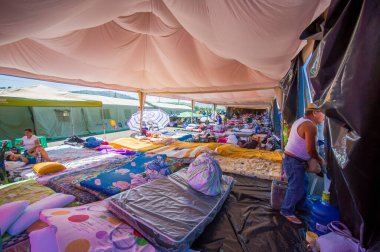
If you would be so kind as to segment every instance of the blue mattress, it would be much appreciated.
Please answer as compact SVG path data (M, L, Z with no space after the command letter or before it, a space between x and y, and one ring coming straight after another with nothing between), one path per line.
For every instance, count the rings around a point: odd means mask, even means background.
M153 156L145 155L143 156L137 156L134 160L127 164L107 172L100 173L99 175L90 179L81 181L80 184L83 187L111 196L126 190L130 189L131 185L131 174L140 174L146 171L145 164L152 161L156 159L166 159L166 155L155 155Z

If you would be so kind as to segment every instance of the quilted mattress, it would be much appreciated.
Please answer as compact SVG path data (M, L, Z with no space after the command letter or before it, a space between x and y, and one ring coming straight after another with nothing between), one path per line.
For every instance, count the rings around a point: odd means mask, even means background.
M164 251L183 251L190 247L191 243L201 234L206 226L213 220L227 198L233 186L233 178L228 176L223 175L222 182L222 193L217 196L208 196L196 191L189 186L187 182L186 168L179 171L166 177L113 196L110 200L109 209L117 216L125 221L142 234L151 244Z

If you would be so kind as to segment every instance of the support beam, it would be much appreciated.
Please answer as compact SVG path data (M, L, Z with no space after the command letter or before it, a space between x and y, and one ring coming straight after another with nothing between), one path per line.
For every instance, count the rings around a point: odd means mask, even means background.
M146 94L140 91L138 93L140 109L140 131L142 130L142 126L143 114L145 102Z
M195 102L194 100L191 100L192 112L191 117L191 121L193 124L193 116L194 112Z

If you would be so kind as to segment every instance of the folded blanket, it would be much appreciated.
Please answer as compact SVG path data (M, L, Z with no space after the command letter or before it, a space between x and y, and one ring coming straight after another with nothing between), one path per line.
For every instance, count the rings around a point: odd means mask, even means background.
M248 149L242 148L229 144L224 144L216 149L217 153L221 155L226 157L237 158L259 158L267 160L281 163L282 162L282 158L281 153L277 152L268 151L252 149Z
M156 144L148 142L144 142L136 139L130 138L120 138L110 143L110 146L114 147L116 149L127 149L144 152L155 149L156 148L164 146L160 144Z

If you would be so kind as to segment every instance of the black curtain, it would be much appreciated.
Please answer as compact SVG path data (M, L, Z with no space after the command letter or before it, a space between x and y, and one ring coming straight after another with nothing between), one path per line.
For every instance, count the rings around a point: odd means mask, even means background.
M297 56L292 62L290 69L284 78L282 79L281 84L284 94L284 106L282 115L284 120L289 126L297 119L298 95L299 77L300 79L299 72L302 63L300 57L302 56Z
M327 115L327 148L326 148L328 163L332 177L332 186L334 203L338 205L342 216L342 221L349 226L355 237L360 239L363 246L373 251L379 250L380 232L380 169L377 158L380 153L380 135L379 130L380 114L377 109L380 104L380 1L374 0L367 1L361 0L333 0L329 9L323 31L323 37L314 52L308 68L314 99L319 101Z

